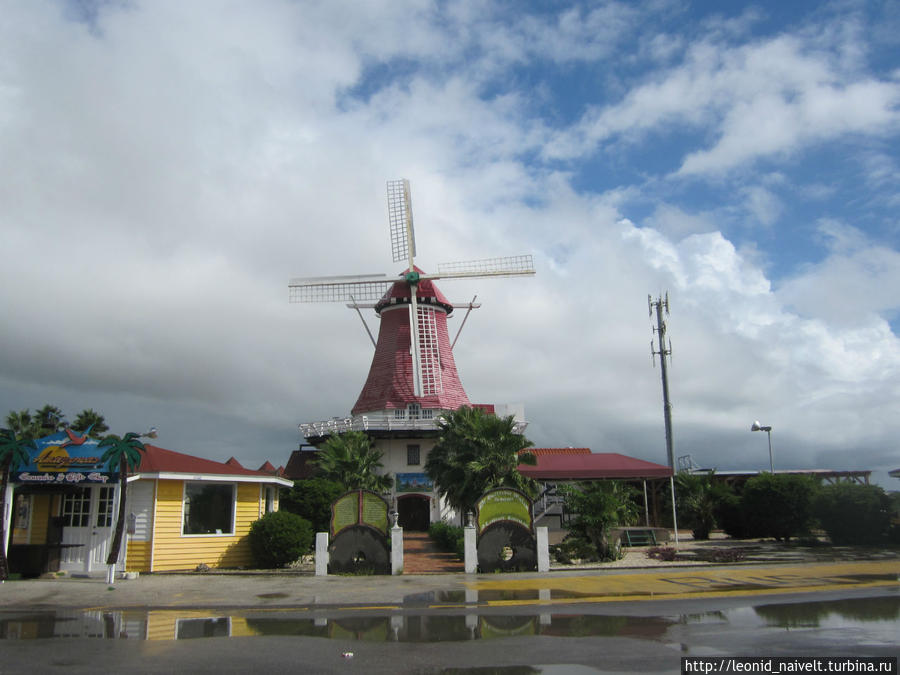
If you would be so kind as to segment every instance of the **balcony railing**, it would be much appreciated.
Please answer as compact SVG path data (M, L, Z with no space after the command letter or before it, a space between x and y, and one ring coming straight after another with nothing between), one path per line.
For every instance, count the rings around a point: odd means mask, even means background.
M441 428L442 411L434 410L432 418L406 416L397 418L392 411L381 414L356 415L342 418L335 417L329 420L298 424L299 431L305 438L325 436L344 433L348 431L413 431L417 430L428 431L436 430ZM514 426L514 432L523 433L527 425L525 421L517 421Z

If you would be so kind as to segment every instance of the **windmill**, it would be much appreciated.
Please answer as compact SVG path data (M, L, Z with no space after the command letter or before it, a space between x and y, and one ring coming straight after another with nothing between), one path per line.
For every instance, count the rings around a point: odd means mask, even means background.
M534 275L532 255L526 255L441 264L436 273L425 273L415 265L416 248L409 182L405 179L387 182L387 197L391 248L394 262L403 262L408 266L398 279L386 274L297 278L289 281L289 297L291 302L307 303L322 302L351 302L350 308L373 307L379 314L386 308L399 309L398 305L408 304L408 318L401 323L391 322L395 330L403 330L405 346L411 358L410 379L412 393L416 399L440 394L443 386L441 357L447 358L451 348L446 342L445 327L446 315L455 307L447 302L431 282L437 279L500 277ZM383 341L395 336L384 336L386 321L382 321L373 367L379 358L378 350ZM368 300L376 304L359 304ZM467 307L471 309L475 303L467 303Z

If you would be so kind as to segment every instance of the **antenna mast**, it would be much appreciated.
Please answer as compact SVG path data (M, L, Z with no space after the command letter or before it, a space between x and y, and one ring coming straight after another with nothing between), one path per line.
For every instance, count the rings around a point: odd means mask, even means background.
M675 470L672 430L671 407L669 396L667 372L667 361L672 352L670 340L666 348L666 324L662 315L664 309L667 317L669 313L668 293L664 298L658 297L655 302L648 294L648 307L651 318L655 309L657 325L653 330L658 336L659 350L656 350L653 341L651 341L651 358L658 354L660 357L663 398L667 458L670 469Z

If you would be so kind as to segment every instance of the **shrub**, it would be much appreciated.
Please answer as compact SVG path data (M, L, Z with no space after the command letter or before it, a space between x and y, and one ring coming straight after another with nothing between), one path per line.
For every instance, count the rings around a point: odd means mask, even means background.
M714 481L713 474L692 474L681 471L676 477L676 497L679 525L691 527L694 540L708 540L710 531L720 525L722 521L721 513L723 503L727 502L733 495L729 487Z
M877 544L887 539L891 525L891 500L879 486L842 483L823 488L817 496L814 503L814 512L821 525L833 543L837 545L862 544Z
M562 486L559 491L564 496L566 512L573 515L565 525L571 537L592 543L596 550L596 554L601 561L609 561L619 559L622 555L619 539L610 536L610 528L621 525L629 525L636 521L640 511L635 501L637 493L634 489L618 481L613 480L599 482L583 483L576 486Z
M464 528L451 525L443 521L433 522L429 527L428 534L441 551L455 553L463 561L465 556L464 547Z
M746 550L739 548L729 548L727 549L714 549L698 552L697 556L699 559L711 562L738 562L743 561L746 557Z
M329 530L331 514L331 504L340 496L346 492L340 483L322 478L312 478L295 481L294 486L291 490L281 494L279 510L295 514L307 520L311 523L314 532L325 532Z
M808 533L813 521L812 502L819 485L810 477L797 474L778 474L764 473L747 481L741 499L741 510L749 535L753 537L772 537L780 541L786 541L791 537Z
M677 556L677 550L672 547L661 547L657 546L649 549L646 553L647 557L663 561L674 561Z
M724 532L729 536L736 539L741 539L749 536L742 509L741 497L733 493L724 495L719 503L717 511L717 522Z
M283 511L275 511L267 514L250 525L249 540L251 550L258 567L266 569L282 567L295 561L310 550L313 540L312 526L308 521L295 514Z
M580 561L593 562L599 560L596 548L592 543L584 539L569 534L560 544L550 547L555 560L562 564L571 564L576 561Z

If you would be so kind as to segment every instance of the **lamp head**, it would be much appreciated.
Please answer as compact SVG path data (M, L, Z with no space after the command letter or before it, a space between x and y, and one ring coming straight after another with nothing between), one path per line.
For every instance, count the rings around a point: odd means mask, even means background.
M764 431L769 432L773 428L770 426L762 426L758 420L753 422L751 426L751 431Z

